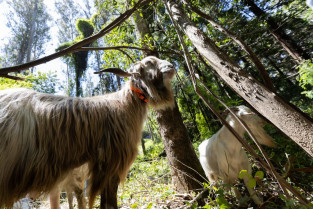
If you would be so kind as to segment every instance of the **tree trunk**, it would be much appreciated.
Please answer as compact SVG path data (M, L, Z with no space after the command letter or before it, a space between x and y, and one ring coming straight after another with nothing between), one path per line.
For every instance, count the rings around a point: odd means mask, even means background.
M29 62L31 59L31 55L32 47L34 40L35 33L36 29L37 10L38 10L38 0L35 0L34 5L33 14L32 16L30 28L29 35L27 50L26 57L26 62Z
M258 7L252 0L245 0L243 1L258 18L265 18L267 22L269 31L273 36L279 43L298 64L300 64L302 60L309 59L310 59L310 56L294 41L284 32L283 28L278 25L276 21L272 18L265 12Z
M157 120L159 124L160 130L168 160L171 168L172 180L176 191L181 192L186 192L197 189L202 188L203 177L205 176L200 163L189 138L187 130L183 123L180 113L178 109L177 104L175 104L175 108L172 109L160 110L156 112Z
M186 192L197 189L202 188L202 183L204 180L202 176L205 176L204 172L193 147L186 128L183 123L181 115L175 101L175 108L171 109L162 110L156 111L157 119L159 127L164 144L165 150L167 155L168 161L170 165L172 177L172 181L174 185L177 192ZM136 12L136 16L134 21L136 29L139 30L144 29L144 31L138 31L139 36L142 40L148 34L150 34L148 26L144 19ZM152 55L157 56L157 52L152 52L148 54L146 50L145 55L146 56Z
M243 70L214 44L202 31L193 24L178 4L171 0L167 3L174 16L174 19L178 24L182 30L188 37L201 54L204 56L214 69L226 83L261 114L270 121L278 128L288 136L308 153L313 158L313 126L312 119L301 113L285 102L278 96L274 93L270 91L249 75Z

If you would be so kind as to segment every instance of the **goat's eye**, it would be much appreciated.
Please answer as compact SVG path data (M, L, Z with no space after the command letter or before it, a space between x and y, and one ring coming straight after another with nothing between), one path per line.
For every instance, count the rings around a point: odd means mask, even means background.
M151 65L153 65L153 62L149 60L145 62L145 64L146 66Z

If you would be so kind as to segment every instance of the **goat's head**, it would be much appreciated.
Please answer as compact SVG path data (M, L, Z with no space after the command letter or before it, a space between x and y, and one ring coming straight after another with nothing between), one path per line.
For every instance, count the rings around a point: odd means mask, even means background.
M108 69L103 72L111 72L117 75L124 77L130 77L131 81L130 81L133 86L140 89L145 95L148 99L150 104L157 109L162 109L174 106L174 99L172 91L171 81L175 73L173 65L167 61L159 59L153 56L149 56L136 63L126 72L119 69Z
M266 145L270 147L276 147L276 146L273 141L272 137L269 136L263 128L266 124L267 122L262 118L255 113L249 108L243 105L239 106L230 108L249 128L252 132L258 141L260 143ZM238 122L233 116L234 115L229 114L226 120L229 122L233 122L237 121Z

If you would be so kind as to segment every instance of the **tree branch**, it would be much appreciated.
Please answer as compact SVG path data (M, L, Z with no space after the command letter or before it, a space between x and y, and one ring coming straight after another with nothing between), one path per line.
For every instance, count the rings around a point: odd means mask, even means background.
M11 72L14 72L22 70L42 64L65 55L78 51L84 46L91 43L100 38L111 31L123 22L128 18L139 8L155 0L139 0L139 2L135 4L136 5L132 8L126 11L104 28L97 33L71 46L63 50L47 56L27 63L10 67L8 67L0 69L0 74L2 77L7 74Z
M0 77L8 78L13 80L24 81L25 79L26 78L16 77L18 76L13 76L5 74L1 75L3 74L0 74Z

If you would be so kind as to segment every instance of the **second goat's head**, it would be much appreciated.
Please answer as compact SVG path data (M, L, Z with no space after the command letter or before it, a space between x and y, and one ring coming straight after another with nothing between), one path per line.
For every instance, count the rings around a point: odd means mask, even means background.
M153 56L148 56L140 61L136 62L127 72L120 69L107 69L100 72L110 72L122 77L130 77L130 85L141 90L148 100L150 105L151 105L156 109L162 109L174 106L174 99L171 85L171 81L175 74L175 70L172 64L168 61L159 59Z

